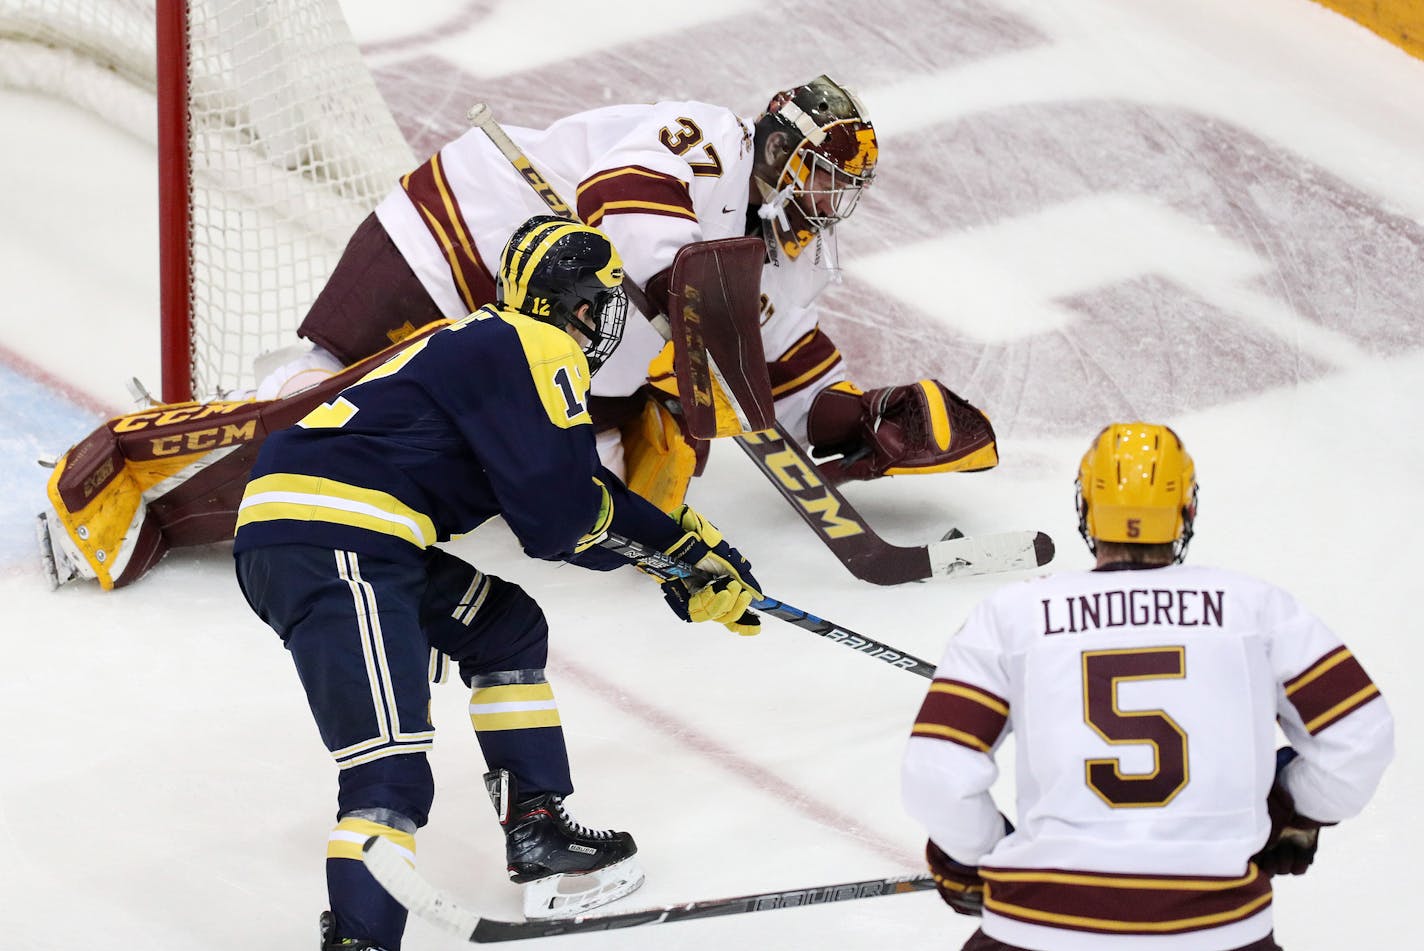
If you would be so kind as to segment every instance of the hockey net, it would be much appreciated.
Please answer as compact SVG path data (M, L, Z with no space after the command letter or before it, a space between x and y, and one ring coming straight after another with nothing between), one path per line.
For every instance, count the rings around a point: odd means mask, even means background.
M163 399L209 398L254 386L254 359L264 352L296 342L294 332L357 224L412 166L414 158L360 56L336 0L0 0L0 84L67 99L158 145L162 287Z

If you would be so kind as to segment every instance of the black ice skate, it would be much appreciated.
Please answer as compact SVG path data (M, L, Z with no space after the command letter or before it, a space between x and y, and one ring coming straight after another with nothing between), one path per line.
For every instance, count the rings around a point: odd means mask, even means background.
M630 833L607 830L591 830L573 821L566 813L561 796L545 794L519 801L516 783L507 770L494 770L483 777L505 834L508 869L512 881L524 885L524 913L527 920L572 917L632 893L643 883L644 874L635 857L637 848Z
M336 936L335 931L336 924L334 915L329 910L321 913L319 924L321 939L320 951L384 951L379 946L369 941L349 938L344 939Z

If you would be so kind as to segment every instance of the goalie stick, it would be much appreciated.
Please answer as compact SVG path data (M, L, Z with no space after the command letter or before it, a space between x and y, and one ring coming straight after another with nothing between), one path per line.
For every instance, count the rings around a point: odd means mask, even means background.
M781 619L862 654L929 679L933 679L936 665L775 599L764 597L749 606L757 611ZM598 544L632 560L644 571L662 580L687 579L700 587L712 580L713 576L697 568L620 535L609 533Z
M828 903L934 889L933 878L924 875L891 877L691 902L608 915L580 916L571 918L508 921L486 918L432 886L408 861L400 849L378 836L371 836L363 844L363 859L370 873L397 902L424 919L474 943L492 943L614 929Z
M1051 538L1043 532L1027 531L952 537L926 545L907 547L894 545L879 537L835 487L821 477L815 464L778 423L771 429L738 437L736 441L806 523L855 577L878 585L894 585L933 578L953 578L1031 568L1047 564L1056 552Z

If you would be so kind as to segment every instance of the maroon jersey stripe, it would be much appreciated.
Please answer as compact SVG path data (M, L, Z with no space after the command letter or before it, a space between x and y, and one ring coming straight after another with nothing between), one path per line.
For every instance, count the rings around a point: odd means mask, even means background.
M1246 876L1227 878L1162 875L1153 876L1055 870L981 868L986 884L986 908L1000 915L1022 921L1064 929L1115 934L1175 934L1218 927L1248 918L1270 905L1272 899L1270 879L1252 865Z
M1005 726L1009 710L1007 701L977 686L949 679L937 679L932 685L917 716L912 735L945 740L982 752L990 750Z
M1312 735L1319 732L1380 695L1379 690L1350 651L1342 646L1325 655L1296 677L1286 682L1284 690Z
M802 337L776 360L768 365L769 375L774 398L780 398L805 388L823 377L842 360L842 356L832 341L817 327Z
M430 160L402 178L400 183L445 256L453 281L469 311L495 301L495 286L493 276L480 257L469 228L463 217L455 194L441 168L440 156L437 152Z
M596 227L607 215L628 214L652 214L697 220L686 184L675 177L639 166L626 166L596 173L579 185L576 196L578 216L587 224Z

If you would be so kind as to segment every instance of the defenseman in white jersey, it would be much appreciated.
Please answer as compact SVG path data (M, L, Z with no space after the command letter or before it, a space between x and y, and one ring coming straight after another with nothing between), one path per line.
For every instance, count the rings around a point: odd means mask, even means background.
M1265 582L1233 572L1181 564L1197 512L1194 464L1172 429L1138 422L1106 427L1083 458L1079 478L1080 528L1098 563L1093 571L1062 573L1001 589L977 607L948 647L914 727L903 761L903 803L929 831L928 859L943 898L958 912L984 916L964 951L1272 951L1271 874L1302 874L1313 860L1319 828L1357 815L1371 797L1393 752L1393 719L1379 691L1346 646L1290 594ZM997 775L994 753L1011 730L1016 736L1017 828L1000 813L988 792ZM1274 752L1277 722L1290 745Z

